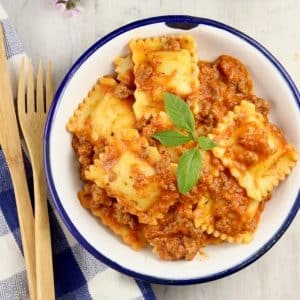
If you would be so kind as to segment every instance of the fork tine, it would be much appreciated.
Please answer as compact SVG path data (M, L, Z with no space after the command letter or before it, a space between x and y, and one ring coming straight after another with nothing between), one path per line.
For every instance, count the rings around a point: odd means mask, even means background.
M44 111L44 100L43 81L43 68L41 60L39 63L38 70L37 78L36 91L36 111L40 113L43 113Z
M27 113L30 113L35 111L35 107L34 90L34 79L32 62L33 61L29 60L28 65L29 65L28 69L28 73L27 92Z
M53 97L53 85L52 70L52 66L50 61L47 66L46 83L46 112L48 111L52 101Z
M25 84L24 65L24 59L23 57L21 64L19 73L18 92L18 97L17 101L18 105L18 115L26 113L25 100Z

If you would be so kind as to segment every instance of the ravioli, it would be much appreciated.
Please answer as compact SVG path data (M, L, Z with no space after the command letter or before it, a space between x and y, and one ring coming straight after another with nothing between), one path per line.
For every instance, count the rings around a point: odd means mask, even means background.
M134 72L136 88L134 95L135 101L133 108L137 119L148 119L152 116L163 110L163 93L166 91L171 92L184 97L191 93L198 88L199 84L198 75L196 43L189 35L185 36L176 36L158 37L143 39L132 40L129 45L132 52L132 58L134 65Z
M91 141L96 141L102 137L108 137L115 132L125 128L132 128L135 122L134 114L132 108L132 99L121 99L115 95L115 91L118 86L118 84L116 80L110 77L102 77L99 81L88 95L75 111L66 126L69 131L75 134L80 134L84 132L85 135L89 135Z
M216 212L230 205L226 200L221 197L214 198L211 194L208 193L200 197L200 198L196 208L193 213L195 218L194 223L196 228L201 228L201 230L206 232L221 240L233 243L249 243L253 238L253 234L257 226L263 205L262 202L249 199L245 212L241 215L235 216L233 213L231 218L228 218L225 214L220 217ZM216 229L216 223L219 222L218 229ZM224 229L221 222L225 222ZM233 232L230 232L232 228ZM238 228L241 230L236 230Z
M102 223L111 229L115 234L120 236L126 244L130 245L134 249L138 250L146 246L146 240L144 234L144 229L142 224L138 223L135 217L123 211L117 203L115 199L108 197L104 190L100 189L94 184L86 183L81 190L78 195L81 205L86 208L90 210L93 215L100 219Z
M143 227L140 223L137 228L132 229L127 225L119 223L117 219L114 216L114 209L111 207L101 207L97 208L91 209L92 214L99 218L103 224L109 227L113 232L121 237L125 243L126 243L134 249L138 250L145 247L147 243L143 231Z
M259 217L262 210L258 208L263 207L263 202L259 202L249 198L243 188L239 186L236 180L223 165L220 160L216 158L209 152L203 153L203 165L202 174L199 182L192 192L191 198L197 199L195 208L193 211L195 227L221 240L229 242L244 243L250 242L259 220Z
M138 216L141 222L150 223L156 223L155 219L160 216L161 212L156 209L154 204L163 200L161 193L162 191L154 165L159 162L161 158L156 148L149 146L146 139L140 137L137 131L133 129L119 131L105 148L104 154L102 152L85 173L87 179L93 181L101 188L105 189L108 195L117 199L129 212ZM174 167L173 173L176 172ZM170 204L172 204L172 198Z
M246 190L249 197L255 200L260 201L289 174L295 165L298 158L297 154L293 147L285 141L283 134L276 126L272 124L261 114L256 111L253 103L243 100L240 105L235 107L233 112L229 112L219 124L214 128L210 137L219 145L212 150L215 156L220 159L225 166L228 167L231 173L237 180L240 185Z
M213 62L198 61L196 42L190 35L170 35L143 39L139 38L130 41L128 54L113 61L114 73L101 78L74 112L66 126L68 131L73 135L72 146L78 158L83 186L78 195L81 205L86 208L114 233L135 250L150 245L155 253L163 260L193 259L207 244L232 243L247 243L251 241L266 203L271 197L271 192L291 171L298 159L296 151L285 139L281 130L268 121L269 103L253 94L252 80L246 67L233 57L222 55ZM189 193L180 194L177 185L177 169L179 160L183 153L196 146L196 142L190 141L176 147L167 147L154 138L152 134L168 130L177 130L165 111L163 97L165 92L173 93L187 102L195 117L195 130L198 136L208 136L218 145L207 152L199 148L201 155L201 177Z

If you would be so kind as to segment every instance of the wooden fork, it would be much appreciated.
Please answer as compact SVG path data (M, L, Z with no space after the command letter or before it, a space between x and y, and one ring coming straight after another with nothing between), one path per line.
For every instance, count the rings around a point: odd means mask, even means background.
M39 63L36 85L36 94L35 94L33 69L31 61L29 63L27 85L27 92L25 93L25 83L24 60L21 66L19 77L18 96L18 113L20 125L28 148L32 163L34 184L35 218L35 235L36 267L37 295L38 300L55 299L53 271L51 240L47 202L47 192L43 164L42 146L43 134L46 116L48 109L53 97L53 89L51 69L51 64L47 65L46 86L46 97L44 97L43 72L42 62Z
M0 133L0 142L8 165L13 183L21 235L25 261L25 265L27 273L28 284L30 299L35 300L36 298L35 266L34 229L34 221L32 208L27 184L21 147L19 131L14 107L14 103L8 69L5 51L3 29L0 24L0 122L1 126ZM4 256L2 259L6 259Z

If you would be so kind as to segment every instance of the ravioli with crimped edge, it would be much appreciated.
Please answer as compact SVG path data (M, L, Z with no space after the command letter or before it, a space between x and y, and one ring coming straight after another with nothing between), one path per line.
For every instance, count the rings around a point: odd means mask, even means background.
M91 141L96 141L101 137L110 136L112 133L125 128L132 128L134 124L135 120L134 114L132 108L133 98L128 88L119 84L113 77L104 77L99 79L99 81L89 93L88 97L80 104L67 124L67 129L74 134L79 134L81 133L88 134ZM128 90L122 93L122 87Z
M218 146L212 150L213 154L220 159L225 166L228 167L232 175L236 178L241 186L246 189L248 196L255 200L260 201L289 174L296 163L298 155L292 146L286 142L281 130L273 124L268 121L264 116L256 111L253 103L243 100L240 105L235 107L233 111L228 113L220 123L214 128L210 137L215 140Z
M126 55L117 57L113 62L115 73L106 75L99 73L100 78L70 118L66 126L72 137L72 146L78 158L83 185L78 195L81 205L88 210L115 234L133 249L138 250L150 245L154 253L164 260L191 260L208 244L218 248L220 243L249 243L253 238L266 205L272 205L272 191L292 170L298 158L296 151L286 140L282 131L268 120L269 102L254 95L252 76L238 59L223 54L212 63L199 60L196 40L189 35L170 35L147 38L138 37L129 41ZM193 140L179 146L165 146L152 136L162 131L177 130L165 110L163 97L165 92L177 95L186 102L194 117L196 135L207 135L218 145L210 150L200 152L202 159L200 178L189 192L180 194L176 181L177 168L183 153L196 146ZM187 133L180 129L181 134Z
M218 159L214 158L210 152L204 158L203 174L201 180L191 193L194 198L198 199L195 209L193 211L195 228L199 228L218 239L232 243L248 243L252 240L254 231L257 227L262 210L263 210L265 201L259 202L249 197L244 189L240 186L236 180Z
M168 91L181 96L186 96L196 90L199 86L197 60L198 60L196 44L193 38L188 36L175 36L157 37L142 39L135 39L131 40L129 45L132 52L132 58L134 65L134 73L136 88L134 95L136 100L133 107L137 119L143 118L148 119L163 109L163 92Z

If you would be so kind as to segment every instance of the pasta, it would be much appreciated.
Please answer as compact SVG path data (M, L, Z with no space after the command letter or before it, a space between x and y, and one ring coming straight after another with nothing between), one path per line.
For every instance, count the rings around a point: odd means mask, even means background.
M143 212L146 211L156 203L162 201L166 203L162 195L163 190L160 186L159 176L155 168L161 159L161 156L155 147L150 147L145 139L140 138L138 133L135 129L122 130L112 138L104 150L89 168L86 172L86 179L95 182L101 188L105 188L107 194L117 198L120 204L122 204L129 212L138 216L141 222L153 224L157 222L154 220L162 214L157 211L152 215L149 211L146 219ZM172 169L173 176L175 179L175 168ZM168 206L172 204L170 200Z
M101 219L102 223L110 228L115 234L120 236L124 241L132 247L137 250L146 246L146 240L144 234L143 225L137 222L135 217L125 212L116 201L106 195L99 187L94 184L86 183L84 186L83 190L79 192L79 198L81 203L84 208L90 209L93 215Z
M237 178L240 185L246 189L248 196L255 200L260 201L279 184L295 165L297 158L297 154L291 145L287 144L280 130L274 125L268 122L260 113L256 112L254 104L247 101L242 101L240 105L235 107L234 111L228 113L221 123L215 128L210 136L218 143L218 147L212 150L214 155L220 159L226 167L228 167L232 175Z
M190 35L174 35L141 39L134 39L129 42L130 54L114 59L115 73L101 77L70 118L66 126L73 137L72 145L79 161L81 178L83 185L78 194L80 204L132 248L138 251L150 244L154 253L164 260L191 260L207 245L218 245L222 243L249 243L253 238L265 206L271 198L273 190L292 170L298 158L297 152L286 140L282 131L268 120L269 103L253 94L253 83L247 68L238 60L227 55L222 55L212 62L198 61L196 42ZM216 142L216 147L207 151L201 150L202 166L200 179L189 192L182 194L178 191L176 175L180 157L188 150L195 147L195 141L189 141L179 146L169 147L153 138L153 134L163 131L176 129L165 111L163 97L165 92L176 94L184 99L193 113L197 136L206 135Z
M253 233L257 226L263 203L249 198L245 194L243 190L230 175L221 173L221 176L215 178L214 181L219 181L223 184L217 191L212 189L217 185L209 185L209 191L199 194L197 206L193 212L195 217L194 222L196 228L202 228L200 229L215 237L228 242L247 243L252 240Z
M133 108L137 119L143 118L147 119L152 115L157 113L163 110L163 92L166 91L172 92L181 96L186 96L199 87L196 48L195 41L189 36L170 36L168 37L157 37L153 38L132 40L130 44L134 66L134 72L136 88L134 96L136 100Z
M79 106L70 119L67 125L67 128L70 132L78 134L83 131L89 131L89 136L92 141L97 141L102 136L110 136L112 133L124 128L131 128L134 124L135 120L132 108L132 99L122 99L115 94L115 92L120 85L118 85L115 79L109 77L105 77L100 79L88 96Z

